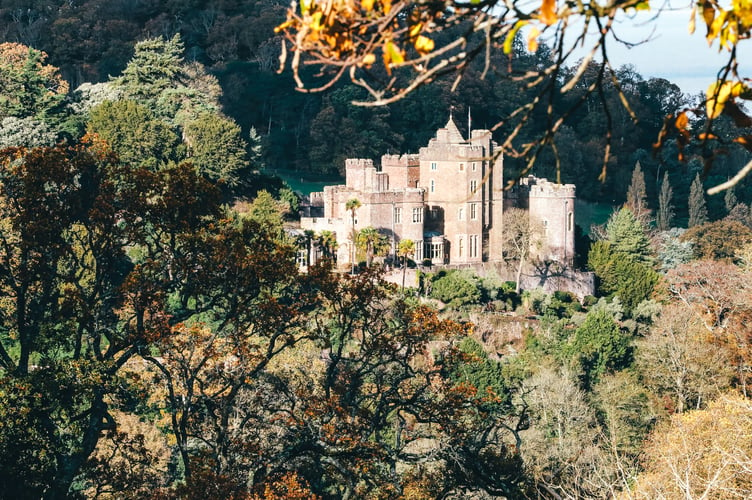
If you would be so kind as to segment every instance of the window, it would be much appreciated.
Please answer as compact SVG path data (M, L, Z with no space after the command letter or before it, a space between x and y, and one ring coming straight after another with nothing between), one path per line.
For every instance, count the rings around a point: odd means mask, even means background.
M477 218L477 203L471 203L470 206L470 219L472 220L476 220Z
M429 213L429 217L434 220L438 220L439 218L439 207L435 206L431 208Z
M460 221L464 220L464 210L463 208L459 208L458 211L458 220Z
M471 166L471 170L474 171L476 171L477 167L477 163L476 162L472 162Z
M431 170L437 170L437 162L431 162Z
M458 238L458 257L463 257L464 251L464 239L461 235Z
M401 224L401 218L402 208L400 207L395 207L394 210L394 223L397 224Z
M460 163L459 166L459 171L461 171L461 172L465 170L465 165L464 163Z
M469 237L469 253L471 258L477 258L478 256L478 235L472 235L470 236Z
M416 207L412 209L412 222L415 223L421 223L422 221L422 215L423 210L422 207Z
M435 190L435 181L436 180L432 179L430 181L430 191L432 194Z
M432 260L441 259L443 258L443 242L432 242L426 244L428 251L426 252L428 257Z
M470 183L470 189L471 193L475 193L477 190L477 180L471 180Z
M568 231L572 231L573 229L573 212L570 211L569 213L568 211L567 224Z

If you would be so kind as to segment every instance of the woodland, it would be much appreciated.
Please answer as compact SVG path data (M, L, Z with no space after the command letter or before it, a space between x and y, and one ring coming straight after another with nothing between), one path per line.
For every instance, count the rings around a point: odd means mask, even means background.
M377 233L366 228L354 236L363 262L358 273L340 273L329 258L301 273L298 260L315 238L326 249L333 244L326 234L292 234L299 197L266 170L285 167L307 173L333 173L344 157L416 150L445 120L449 106L489 124L526 97L506 80L471 66L455 92L441 79L386 107L357 107L349 104L363 90L341 82L318 94L295 92L292 75L275 73L278 50L272 34L285 17L285 6L261 2L8 2L0 12L0 175L0 450L0 498L84 499L652 499L745 499L752 493L752 278L752 213L747 179L720 195L706 196L706 187L735 174L748 155L738 141L707 170L701 151L678 136L664 137L661 149L653 148L668 115L695 100L664 80L644 79L631 67L617 69L639 122L611 116L610 124L625 127L611 149L609 175L602 182L602 99L586 100L558 135L559 172L552 156L538 155L535 173L578 183L578 195L615 205L609 221L579 234L577 266L596 274L596 296L526 290L498 275L422 268L415 289L383 281L377 257L384 252ZM508 224L508 248L528 249L537 238L535 226ZM515 63L534 66L546 58L546 48L511 44ZM714 131L736 134L732 117L719 116ZM529 256L509 250L504 256L512 269ZM619 101L618 89L605 85L601 97ZM519 132L535 135L537 123ZM399 253L411 254L406 240Z

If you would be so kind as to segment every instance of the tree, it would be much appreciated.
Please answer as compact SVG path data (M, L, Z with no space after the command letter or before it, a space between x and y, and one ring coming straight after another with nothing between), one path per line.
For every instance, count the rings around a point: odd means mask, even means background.
M730 388L734 372L730 362L730 352L708 341L704 327L696 316L680 304L672 304L663 308L659 318L646 336L638 341L635 358L635 366L645 386L664 402L665 408L670 413L681 413L689 410L702 408L720 393Z
M613 214L609 219L606 226L606 236L611 245L614 252L618 252L631 259L641 262L650 262L650 252L651 254L650 242L645 232L645 225L641 223L629 209L625 207Z
M668 173L665 171L659 195L659 203L656 221L656 226L659 231L667 231L672 227L674 216L674 207L672 202L673 196L673 191L670 185Z
M750 320L752 313L748 299L751 287L747 274L738 266L721 261L695 260L675 268L667 273L668 291L692 312L706 329L712 341L728 349L731 355L731 365L736 371L736 377L742 392L746 395L750 376L750 366L752 366L752 332Z
M726 209L727 213L730 213L737 204L738 202L737 197L735 193L735 188L732 187L726 190L724 196L724 205Z
M630 210L634 216L643 226L647 227L650 222L651 212L647 205L647 194L644 175L639 161L637 161L633 171L631 181L626 194L626 202L624 207Z
M181 74L181 67L183 63L184 45L178 33L172 39L167 40L162 37L149 39L139 42L135 46L134 56L123 71L122 76L113 80L117 87L122 87L126 97L147 106L152 109L156 109L156 102L163 92L176 85Z
M87 129L89 133L96 134L108 143L122 162L137 167L146 166L154 171L179 158L177 149L179 138L173 129L168 124L156 117L150 109L132 100L119 100L114 102L106 101L91 110Z
M686 230L682 228L673 228L667 231L658 234L658 253L657 257L661 270L665 272L687 262L695 258L692 241L682 239L681 237Z
M584 323L576 330L572 342L568 347L568 355L579 374L581 382L586 389L592 387L601 376L627 367L632 362L632 353L631 338L623 333L612 317L604 311L592 311L587 316Z
M235 188L248 182L243 176L249 176L249 163L246 151L247 143L241 138L241 128L234 122L217 114L203 113L194 120L187 123L183 130L184 140L188 146L188 156L200 173L213 182L222 182L231 188Z
M703 223L692 227L682 234L680 240L686 242L691 242L696 257L702 259L734 259L736 251L752 241L752 230L738 221L725 219L719 221Z
M406 272L407 268L408 258L415 254L415 244L412 240L408 239L404 239L399 242L398 246L397 255L402 258L403 273L402 282L402 289L404 293Z
M705 199L703 185L698 173L690 186L690 190L688 202L689 217L688 224L688 229L708 222L708 214Z
M645 469L638 477L629 494L630 498L685 498L738 499L747 498L752 487L752 477L749 472L752 465L752 451L749 440L740 438L749 434L752 429L752 408L748 399L741 395L732 392L719 395L706 409L675 415L654 431L645 452Z
M437 276L432 279L430 296L455 307L471 304L476 304L480 301L481 293L478 281L476 277L470 273L457 270L451 270L444 272L440 272Z
M60 116L69 87L68 83L60 76L58 68L44 63L48 54L17 43L0 43L0 98L0 120L7 117L32 118L53 126L59 124Z
M356 237L357 246L365 252L366 256L366 263L367 267L370 267L373 261L374 256L381 256L386 254L390 248L388 240L385 236L381 234L374 228L370 226L359 230Z
M509 262L516 262L516 282L515 293L519 294L521 274L531 255L536 253L543 246L543 232L541 224L536 220L531 220L529 213L525 210L517 208L512 208L504 212L503 232L504 246L504 258Z
M54 145L57 135L47 124L29 117L25 118L9 117L2 118L0 122L0 149L4 148L17 146L30 148L42 146L50 146Z
M350 211L351 217L351 233L350 237L351 245L350 257L351 265L351 273L354 274L355 272L356 260L356 231L355 227L356 223L356 213L357 209L361 206L361 202L357 199L354 198L347 201L345 206L346 210Z
M336 238L336 234L331 231L327 230L322 230L318 235L317 239L317 243L322 249L325 257L329 259L334 259L336 256L337 242Z

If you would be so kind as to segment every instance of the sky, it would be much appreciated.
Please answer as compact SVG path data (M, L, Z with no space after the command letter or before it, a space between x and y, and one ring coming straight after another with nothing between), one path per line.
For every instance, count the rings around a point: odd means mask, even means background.
M611 39L608 46L609 58L615 68L625 64L632 64L643 78L662 77L678 85L684 93L694 94L705 91L714 80L719 69L723 66L729 55L728 51L719 52L717 41L710 47L705 39L706 27L702 22L697 22L696 32L690 35L688 29L691 10L689 2L684 2L685 7L669 11L661 11L655 20L656 10L636 16L622 18L615 26L615 31L621 38L633 43L648 39L646 43L629 48ZM738 50L737 60L744 61L746 55L750 63L740 65L740 74L752 77L752 49L744 44L752 44L752 41L741 41Z

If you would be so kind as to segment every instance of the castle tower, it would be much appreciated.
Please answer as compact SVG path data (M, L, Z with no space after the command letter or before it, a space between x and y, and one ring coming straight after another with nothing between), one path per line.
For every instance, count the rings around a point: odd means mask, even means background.
M446 126L438 130L435 138L430 140L428 146L420 149L420 175L419 186L426 191L426 233L432 235L443 235L447 241L446 256L448 261L455 264L474 263L501 258L500 238L491 235L500 231L502 200L501 158L496 154L496 145L491 139L491 132L483 130L472 130L469 139L465 140L450 115Z
M571 184L558 184L542 179L530 178L528 206L531 219L536 218L543 223L545 234L545 246L541 251L539 257L548 260L554 260L570 266L574 258L574 239L575 186Z

